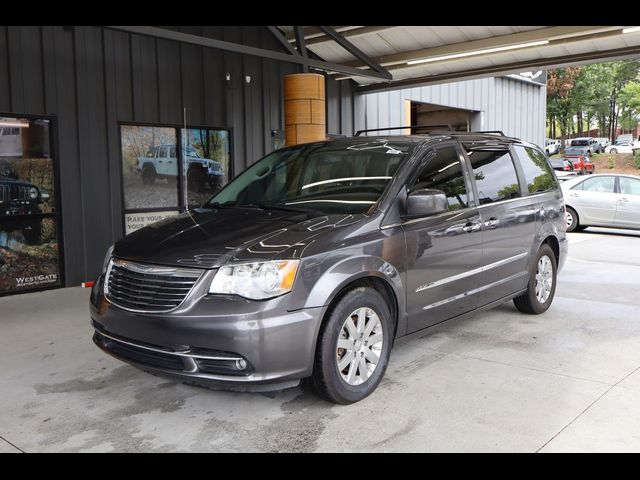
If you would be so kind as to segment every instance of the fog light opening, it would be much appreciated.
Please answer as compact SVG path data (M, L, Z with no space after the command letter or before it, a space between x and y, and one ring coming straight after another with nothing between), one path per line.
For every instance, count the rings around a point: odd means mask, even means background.
M245 370L247 366L247 364L245 360L243 359L238 359L240 360L236 360L235 365L238 370Z

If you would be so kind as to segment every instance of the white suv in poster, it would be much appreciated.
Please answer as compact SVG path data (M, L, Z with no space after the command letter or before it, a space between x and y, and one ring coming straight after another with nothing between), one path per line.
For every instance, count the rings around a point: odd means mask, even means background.
M202 157L194 147L188 146L183 149L186 169L187 183L190 190L204 191L207 186L216 190L220 187L225 175L222 165L217 161ZM178 162L176 145L159 145L149 148L144 157L138 157L136 170L142 173L143 183L147 185L153 184L157 178L178 177Z

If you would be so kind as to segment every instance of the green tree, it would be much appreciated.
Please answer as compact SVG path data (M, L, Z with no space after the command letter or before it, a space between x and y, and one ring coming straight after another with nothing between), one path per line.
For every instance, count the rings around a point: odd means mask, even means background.
M576 80L583 67L568 67L549 71L547 81L547 112L553 120L554 124L557 122L559 126L561 135L561 148L564 149L566 136L569 130L569 121L575 104L570 97L570 94L575 85Z
M590 129L593 120L596 120L602 136L608 136L612 141L619 124L626 129L635 127L634 121L640 116L638 88L640 61L632 60L593 64L582 67L571 67L552 70L548 73L547 93L548 101L547 108L550 136L557 138L555 130L556 125L560 128L563 139L570 131L577 131L581 134Z
M640 82L636 81L630 81L624 85L619 96L619 101L622 112L620 118L620 124L623 129L627 130L631 130L635 129L640 119Z

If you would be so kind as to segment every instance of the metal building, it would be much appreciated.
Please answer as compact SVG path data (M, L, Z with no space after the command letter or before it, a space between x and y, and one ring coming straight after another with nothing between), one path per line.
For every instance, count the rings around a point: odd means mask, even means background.
M506 134L540 145L544 145L546 105L546 74L542 70L521 75L485 78L433 85L370 93L357 96L355 104L356 129L373 129L394 126L429 124L446 124L461 130L501 130Z

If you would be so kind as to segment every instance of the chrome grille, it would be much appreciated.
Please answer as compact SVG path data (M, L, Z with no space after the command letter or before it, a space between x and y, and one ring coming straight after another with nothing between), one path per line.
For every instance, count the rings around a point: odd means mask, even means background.
M30 193L31 187L22 185L14 185L10 184L8 185L0 185L0 201L23 200L31 200Z
M19 188L17 197L21 200L26 200L30 199L29 190L30 192L30 187L22 186L19 187Z
M202 274L202 270L196 269L167 267L143 264L113 258L110 262L105 277L105 296L114 304L124 309L139 312L168 312L178 307L185 299Z

